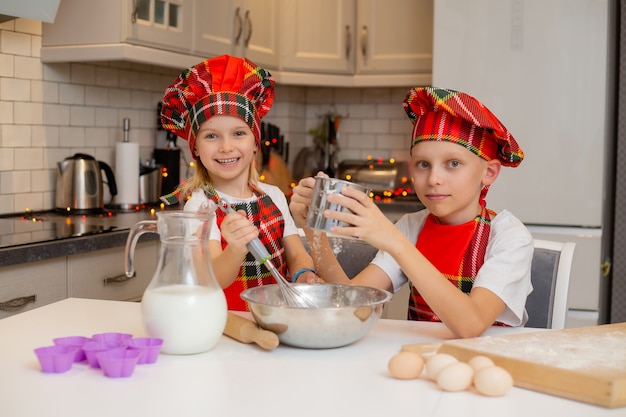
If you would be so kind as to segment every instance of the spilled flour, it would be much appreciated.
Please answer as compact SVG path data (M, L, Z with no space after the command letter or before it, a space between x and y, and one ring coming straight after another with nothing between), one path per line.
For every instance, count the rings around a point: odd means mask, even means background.
M446 342L448 344L517 360L542 364L563 369L593 371L626 371L626 324L621 325L609 325L575 329L546 331L505 336L486 336L473 339L457 340Z

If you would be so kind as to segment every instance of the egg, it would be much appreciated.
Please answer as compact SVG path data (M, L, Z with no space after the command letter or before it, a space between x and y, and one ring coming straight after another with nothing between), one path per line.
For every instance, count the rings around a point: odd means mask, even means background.
M438 373L446 366L450 364L458 361L455 357L449 354L441 353L437 353L431 357L427 360L425 365L426 369L426 375L430 380L436 381Z
M409 351L402 351L392 357L388 363L388 368L392 377L399 379L416 379L421 375L424 365L424 360L418 353Z
M493 361L489 358L485 356L481 355L479 355L472 357L468 362L468 364L475 370L473 371L478 371L478 370L488 366L494 366L494 365Z
M477 391L486 396L502 396L509 392L513 385L513 379L509 372L498 366L489 366L476 371L474 378L474 385Z
M437 384L442 390L455 392L458 391L462 391L468 388L472 383L474 372L473 368L468 364L464 362L456 362L446 365L438 374L436 380Z

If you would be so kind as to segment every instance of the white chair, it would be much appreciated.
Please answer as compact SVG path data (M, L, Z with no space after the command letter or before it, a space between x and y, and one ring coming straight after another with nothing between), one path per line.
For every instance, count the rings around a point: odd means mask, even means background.
M533 287L533 292L528 296L526 307L529 317L526 327L557 329L564 329L567 312L567 302L571 268L575 246L574 242L560 242L535 239L534 243L535 249L531 269L531 280Z

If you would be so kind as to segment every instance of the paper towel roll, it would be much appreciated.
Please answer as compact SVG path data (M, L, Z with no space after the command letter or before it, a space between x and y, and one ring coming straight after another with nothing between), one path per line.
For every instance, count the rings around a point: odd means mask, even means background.
M138 204L139 200L139 144L132 142L118 142L116 145L116 166L115 175L118 193L115 199L116 204L121 206L126 207Z

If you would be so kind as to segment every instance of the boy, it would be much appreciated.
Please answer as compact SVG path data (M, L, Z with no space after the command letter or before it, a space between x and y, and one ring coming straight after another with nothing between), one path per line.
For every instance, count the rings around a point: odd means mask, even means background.
M458 337L476 337L493 324L521 326L528 320L524 302L532 289L530 273L533 250L533 238L521 221L505 210L497 214L486 208L485 197L490 186L497 178L502 165L514 167L520 164L524 155L514 138L493 114L475 98L456 91L429 87L411 89L402 104L413 125L410 157L415 191L427 209L405 215L394 226L366 195L346 187L340 195L328 195L328 202L340 204L351 210L353 214L327 211L324 216L347 222L352 227L335 227L330 232L340 235L360 238L377 248L379 252L372 263L350 281L335 259L325 235L306 230L318 275L327 281L364 285L395 291L408 282L411 287L408 318L415 320L442 321ZM314 182L313 178L305 178L294 190L290 208L297 222L304 225Z

